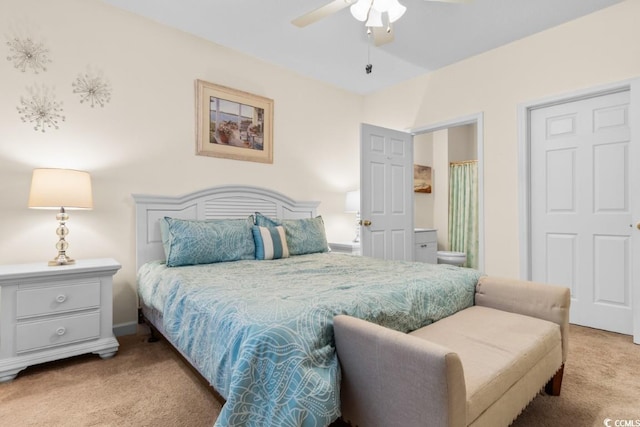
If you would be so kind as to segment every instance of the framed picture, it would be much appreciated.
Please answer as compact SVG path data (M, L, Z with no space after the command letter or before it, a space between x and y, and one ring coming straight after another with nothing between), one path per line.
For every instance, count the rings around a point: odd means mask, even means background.
M428 166L425 166L414 164L414 192L419 193L432 193L432 168Z
M196 79L196 154L200 155L267 163L273 163L273 100L245 92Z

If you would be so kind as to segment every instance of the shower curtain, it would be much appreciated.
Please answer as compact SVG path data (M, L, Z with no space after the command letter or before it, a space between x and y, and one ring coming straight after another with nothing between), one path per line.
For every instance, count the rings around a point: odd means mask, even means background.
M466 161L450 163L449 180L449 221L448 232L451 251L467 253L465 267L478 268L478 182L477 161Z

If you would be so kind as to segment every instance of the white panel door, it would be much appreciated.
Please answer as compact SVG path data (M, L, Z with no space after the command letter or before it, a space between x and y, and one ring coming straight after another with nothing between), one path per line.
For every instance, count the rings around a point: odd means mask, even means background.
M411 134L370 125L362 124L361 129L361 216L363 225L361 229L361 245L363 255L382 259L405 260L413 260L413 138Z
M533 280L570 286L572 299L570 319L572 323L628 334L633 332L632 291L633 265L632 248L633 217L630 167L638 165L631 162L631 138L629 120L629 90L537 109L531 110L531 264Z

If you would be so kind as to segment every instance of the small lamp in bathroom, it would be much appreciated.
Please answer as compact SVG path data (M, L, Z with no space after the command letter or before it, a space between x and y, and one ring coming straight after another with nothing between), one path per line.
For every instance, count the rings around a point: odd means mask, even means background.
M59 223L56 233L59 239L56 245L58 252L57 256L47 264L50 266L73 265L76 261L67 256L66 252L68 245L66 238L69 232L66 226L69 216L66 212L67 209L92 209L93 205L90 174L88 172L66 169L34 169L31 183L28 207L40 209L55 209L59 211L56 217Z

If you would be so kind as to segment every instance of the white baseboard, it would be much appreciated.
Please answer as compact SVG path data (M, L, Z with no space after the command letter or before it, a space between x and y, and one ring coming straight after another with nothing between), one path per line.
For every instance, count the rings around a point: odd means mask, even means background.
M113 326L113 331L115 336L120 336L136 334L138 325L137 320L132 322L128 322L119 324Z

